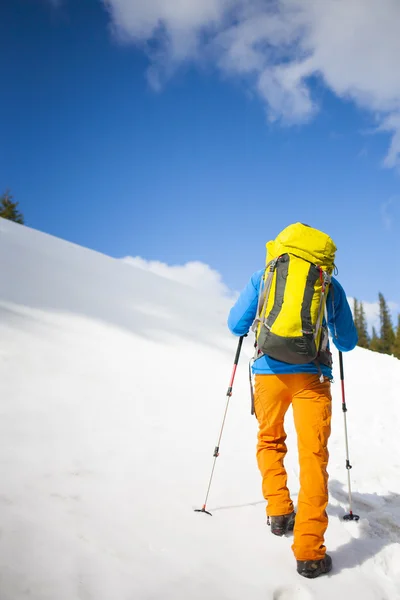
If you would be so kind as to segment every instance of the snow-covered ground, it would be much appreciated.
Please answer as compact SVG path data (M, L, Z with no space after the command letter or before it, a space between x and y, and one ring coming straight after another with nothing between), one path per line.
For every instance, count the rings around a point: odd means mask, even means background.
M347 481L339 377L334 385L333 431L330 444L330 521L326 543L335 565L331 574L309 582L296 573L290 538L274 538L265 524L265 511L255 459L257 423L251 415L246 364L252 352L252 340L245 340L208 505L213 517L192 511L203 503L224 408L237 340L226 331L226 314L233 300L220 289L200 291L159 273L137 261L116 260L0 219L0 600L241 600L313 600L392 600L400 598L400 400L400 361L359 349L345 356L346 384L354 508L361 518L358 523L341 520L347 509ZM297 453L292 421L289 414L287 468L294 497L298 489Z

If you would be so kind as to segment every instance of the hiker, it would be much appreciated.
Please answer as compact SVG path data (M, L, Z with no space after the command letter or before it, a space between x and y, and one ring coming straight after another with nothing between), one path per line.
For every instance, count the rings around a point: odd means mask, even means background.
M262 490L267 503L267 519L273 534L281 536L294 529L293 553L296 559L298 573L310 579L331 571L332 562L324 544L324 536L328 523L326 511L328 500L328 439L330 435L332 363L326 321L335 347L344 352L352 350L359 340L344 290L332 275L336 247L329 236L304 224L296 223L283 230L274 241L267 243L267 267L254 273L229 313L228 326L232 333L238 336L247 335L252 325L256 333L257 345L252 369L255 376L254 409L259 425L257 459L262 478ZM296 514L287 485L287 475L283 463L287 449L285 443L284 416L291 403L297 435L300 470L300 488Z

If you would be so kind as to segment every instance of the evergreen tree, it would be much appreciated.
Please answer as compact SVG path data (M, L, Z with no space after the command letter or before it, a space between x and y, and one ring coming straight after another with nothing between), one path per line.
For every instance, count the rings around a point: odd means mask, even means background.
M355 325L358 331L359 316L360 316L358 299L354 298L353 309L353 317Z
M392 323L390 312L385 299L382 293L379 293L380 327L381 325L380 338L380 352L387 354L391 354L393 350L394 340L395 342L395 335Z
M363 303L358 301L355 297L354 301L353 314L354 323L357 331L358 337L358 346L365 348L369 348L370 340L368 332L365 314Z
M400 359L400 313L398 316L397 328L396 331L396 335L393 347L393 353L396 358Z
M24 224L24 218L17 208L19 202L13 202L13 197L8 190L0 197L0 217L13 221L20 224Z
M367 324L364 307L362 302L360 302L358 308L358 323L356 324L358 335L358 346L365 348L370 348L370 338L368 332Z
M372 327L372 335L370 343L370 350L377 352L381 352L381 347L380 340L377 334L375 327Z

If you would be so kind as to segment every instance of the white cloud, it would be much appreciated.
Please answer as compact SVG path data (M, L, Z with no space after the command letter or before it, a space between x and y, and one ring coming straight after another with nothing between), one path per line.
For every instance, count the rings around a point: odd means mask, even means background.
M238 296L238 292L230 290L223 282L221 274L206 264L198 261L189 262L183 265L171 265L158 261L152 261L144 259L140 257L124 257L123 261L133 266L147 271L190 287L197 290L202 293L217 299L223 299L228 301L227 306L231 306ZM373 326L379 335L380 330L379 309L379 302L367 302L363 301L363 305L370 334ZM393 324L397 325L397 315L400 310L400 305L392 301L388 301L387 303L392 315ZM355 301L352 297L348 297L348 301L352 311Z
M384 161L384 165L388 168L398 166L400 162L400 112L394 112L386 116L385 116L379 128L379 130L388 132L392 133L392 137L388 153Z
M400 19L400 0L173 0L103 0L109 11L117 34L125 41L143 45L148 50L151 61L150 78L156 87L183 62L190 60L210 60L222 70L234 76L245 76L267 105L269 118L280 118L287 122L304 122L311 118L318 108L311 94L308 79L318 75L337 96L351 100L361 107L370 111L377 123L377 128L392 134L392 142L384 164L389 167L400 166L400 71L397 66L400 53L400 37L398 30Z
M171 266L165 263L157 261L149 261L139 257L125 257L123 261L134 266L151 272L163 277L180 283L198 290L208 295L229 298L234 296L227 286L223 283L221 275L215 270L206 264L197 261L189 262L183 265L175 265Z
M368 326L369 331L372 331L373 326L379 335L380 328L379 309L379 302L371 303L367 302L363 302L363 305Z
M383 223L386 229L389 230L391 229L395 220L396 214L396 210L400 204L400 196L396 195L391 197L386 201L382 203L381 208L381 215Z

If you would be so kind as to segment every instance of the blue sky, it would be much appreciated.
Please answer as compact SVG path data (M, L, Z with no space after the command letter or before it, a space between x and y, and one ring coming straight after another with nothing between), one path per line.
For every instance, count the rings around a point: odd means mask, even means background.
M279 71L265 67L265 61L248 75L248 60L260 60L247 52L238 57L227 18L213 11L213 28L207 30L209 15L194 11L180 16L169 12L141 14L138 0L111 0L108 12L100 0L3 0L0 6L0 74L3 84L0 99L0 190L11 189L30 226L116 257L131 255L178 265L199 259L220 272L227 286L239 290L253 271L263 266L265 243L289 223L300 220L325 230L337 241L339 277L349 294L373 302L379 289L393 302L400 302L400 279L396 265L400 250L400 188L397 147L398 90L389 78L369 79L370 60L361 79L360 70L339 56L346 78L339 80L337 65L323 60L324 54L315 41L314 64L303 80L296 79L299 61L283 52ZM225 54L210 51L210 36L215 33L217 21L224 36L217 39ZM313 15L314 38L324 30L323 16ZM349 58L367 50L354 48L350 44ZM209 0L203 4L217 10L219 0ZM399 79L398 70L393 68L392 78ZM158 37L161 22L165 38ZM145 7L158 7L152 0Z

